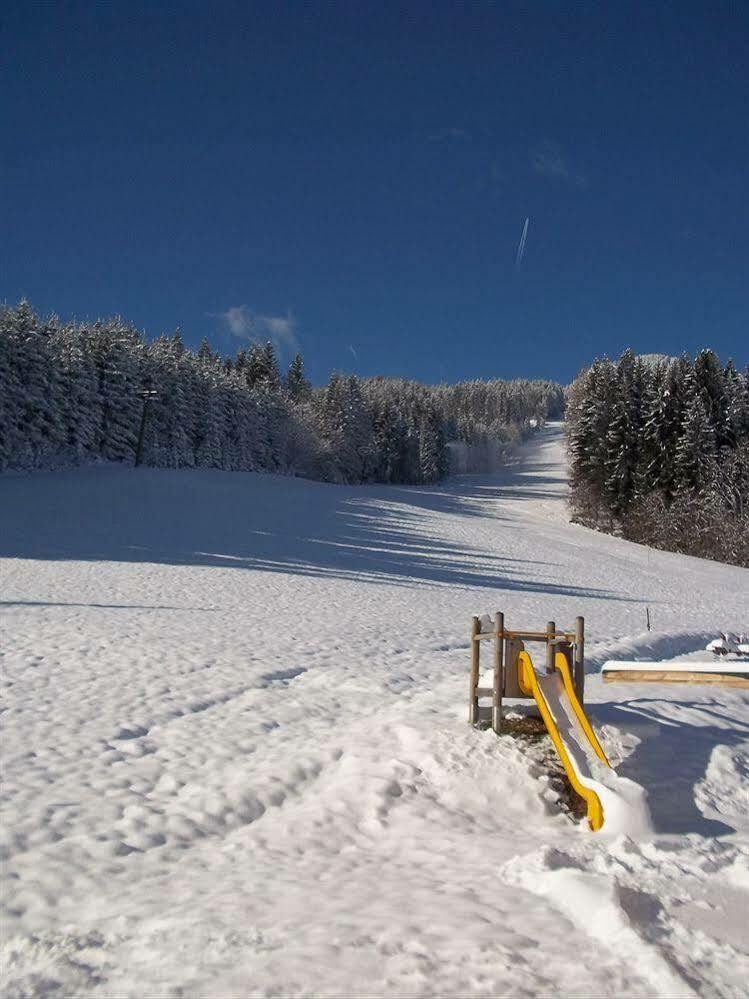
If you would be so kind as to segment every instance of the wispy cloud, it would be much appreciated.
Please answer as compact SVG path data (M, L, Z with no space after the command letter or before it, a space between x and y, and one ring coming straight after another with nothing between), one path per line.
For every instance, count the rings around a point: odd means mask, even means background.
M356 360L358 361L359 357L357 352L353 345L349 344L348 348L351 353L355 359Z
M534 172L540 175L561 181L579 188L587 187L587 179L584 175L573 170L568 164L559 147L552 143L546 142L537 148L532 157L532 165Z
M295 353L299 348L296 319L289 310L286 315L270 315L257 312L245 305L231 307L223 312L211 314L222 321L233 336L251 341L271 340L278 352Z
M529 225L529 218L526 216L516 254L516 270L519 271L521 266L525 250L526 243Z

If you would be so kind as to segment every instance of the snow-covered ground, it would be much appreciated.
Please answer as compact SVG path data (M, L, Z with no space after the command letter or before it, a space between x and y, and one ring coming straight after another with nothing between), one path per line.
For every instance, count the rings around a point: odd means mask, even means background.
M528 628L585 616L590 670L610 658L668 658L701 647L721 629L736 630L748 620L749 571L643 548L566 523L561 431L551 427L533 439L513 468L493 477L456 479L441 487L345 487L242 473L136 470L113 467L5 478L0 483L3 681L3 995L12 996L477 995L744 995L749 972L749 698L742 690L682 685L608 685L589 675L585 697L611 763L647 789L656 836L644 841L591 833L565 812L550 744L476 732L467 725L469 616L503 609L509 626ZM656 631L644 634L646 604Z

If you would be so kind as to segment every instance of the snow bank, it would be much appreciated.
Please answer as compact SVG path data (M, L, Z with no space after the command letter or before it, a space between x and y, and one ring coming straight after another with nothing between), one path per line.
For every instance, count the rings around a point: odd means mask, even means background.
M563 866L563 857L554 851L546 849L516 866L512 866L501 872L506 882L543 897L581 932L594 938L607 948L615 946L623 960L630 962L633 976L642 977L649 983L655 994L673 997L694 996L694 992L685 979L675 972L657 948L651 945L637 932L622 903L621 890L616 881L606 876L575 866Z

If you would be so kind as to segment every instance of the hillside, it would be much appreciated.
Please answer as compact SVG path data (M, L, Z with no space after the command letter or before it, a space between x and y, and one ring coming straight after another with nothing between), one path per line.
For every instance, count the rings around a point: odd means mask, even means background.
M478 995L740 995L749 972L745 919L749 897L749 816L745 788L749 751L749 696L710 687L603 686L595 672L609 654L676 655L699 647L718 630L747 624L749 570L650 549L568 523L561 429L555 425L539 433L501 474L453 479L440 486L343 486L244 472L105 467L4 477L0 493L3 644L3 987L8 995ZM587 617L590 714L618 771L646 786L657 835L647 843L591 834L565 811L555 763L545 742L532 743L475 732L467 724L469 617L498 609L523 628ZM646 604L656 632L644 635Z

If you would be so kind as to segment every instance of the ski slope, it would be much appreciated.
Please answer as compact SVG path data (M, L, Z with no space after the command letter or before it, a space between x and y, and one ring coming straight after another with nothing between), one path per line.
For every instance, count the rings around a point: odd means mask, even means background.
M473 731L467 724L469 615L503 610L511 627L568 625L585 614L589 668L595 673L605 659L668 658L700 648L720 630L734 630L747 620L749 571L652 550L566 523L562 432L553 426L535 437L501 475L459 478L439 487L346 487L254 474L107 467L4 478L0 481L2 660L2 993L9 996L246 996L743 995L749 971L749 696L742 690L682 685L604 685L596 674L586 680L586 709L613 767L648 791L653 833L591 833L565 809L559 766L548 740L530 742ZM647 604L655 631L643 634Z

